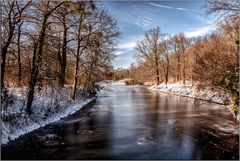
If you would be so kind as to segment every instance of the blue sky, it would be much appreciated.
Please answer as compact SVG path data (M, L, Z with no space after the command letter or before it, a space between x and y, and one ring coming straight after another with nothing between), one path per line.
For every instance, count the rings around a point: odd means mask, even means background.
M150 29L159 26L162 32L172 35L179 32L183 32L189 37L194 37L202 35L212 31L215 27L214 23L216 19L212 16L207 16L206 13L205 2L202 0L197 1L102 1L105 7L113 17L117 20L121 35L118 39L118 48L116 52L117 56L113 62L114 67L115 69L121 67L126 68L130 66L134 59L133 55L135 51L134 47L137 41L142 39L145 31Z

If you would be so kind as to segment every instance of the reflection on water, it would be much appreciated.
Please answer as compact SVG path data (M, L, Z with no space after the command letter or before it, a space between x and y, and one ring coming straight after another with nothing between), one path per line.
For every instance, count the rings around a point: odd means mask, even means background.
M95 102L71 116L21 137L2 148L2 159L239 159L239 150L238 125L229 112L222 106L215 104L174 95L163 94L148 90L142 87L124 86L111 86L112 92L109 97L99 97Z

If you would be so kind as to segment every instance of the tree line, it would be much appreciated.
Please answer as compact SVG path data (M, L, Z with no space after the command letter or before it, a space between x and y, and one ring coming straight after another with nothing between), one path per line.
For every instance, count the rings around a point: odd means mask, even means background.
M119 34L117 23L105 9L93 1L88 1L74 0L76 1L63 0L59 1L49 0L34 1L30 0L3 0L1 4L2 10L2 21L1 26L2 30L1 53L1 80L2 100L4 92L8 86L16 85L17 87L28 86L26 109L29 114L32 112L31 107L37 87L48 86L56 88L62 88L66 84L72 84L71 95L74 100L76 96L77 87L81 85L89 93L93 93L98 88L96 82L104 80L106 73L112 69L111 61L114 57L113 52L116 48L115 39Z
M183 84L197 82L199 88L212 87L214 90L227 92L231 97L234 104L234 110L237 114L239 102L239 19L240 5L239 1L222 1L210 0L207 4L207 13L219 13L221 16L218 21L218 27L215 32L195 38L189 38L183 33L178 33L171 36L169 34L161 32L160 27L153 28L145 32L144 38L136 43L135 50L136 51L135 58L135 63L128 69L119 69L115 71L114 78L117 79L124 77L131 78L137 82L143 83L149 81L155 81L158 85L162 82L168 83L169 82L182 82Z

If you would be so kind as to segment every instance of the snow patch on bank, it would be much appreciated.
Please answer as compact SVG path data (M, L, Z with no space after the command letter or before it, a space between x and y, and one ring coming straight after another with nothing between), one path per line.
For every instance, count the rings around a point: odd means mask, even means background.
M51 113L50 116L41 119L40 116L33 115L33 116L28 118L28 116L22 117L22 119L18 119L16 123L13 124L8 122L2 122L2 144L6 144L11 140L13 140L19 137L20 136L30 132L46 125L57 121L70 115L81 109L83 107L92 101L95 98L92 98L88 99L83 101L83 100L76 102L68 106L65 110L57 112L58 113Z
M221 104L225 104L225 103L230 101L231 99L230 95L228 93L222 92L217 92L210 88L207 88L203 90L198 90L196 84L182 84L178 82L179 83L168 84L162 83L159 85L154 85L150 87L149 88L149 89L157 91L171 94L175 94L187 97L195 98L213 102ZM231 105L229 105L225 107L228 109L229 109L232 114L235 115L231 108ZM237 119L239 120L239 115L238 113Z
M178 83L171 84L167 84L163 83L159 85L154 85L148 88L150 89L166 93L175 94L188 97L196 98L217 103L223 104L226 102L224 101L230 100L230 96L228 93L222 92L217 92L211 89L212 88L207 88L203 90L198 90L196 86L197 85L190 85L186 84L186 85Z
M79 89L78 94L77 101L69 100L68 96L71 88L64 88L59 91L53 91L52 89L48 89L43 92L36 95L32 106L33 114L29 115L26 114L25 103L26 98L25 96L25 90L16 88L13 90L9 89L15 92L12 93L14 97L13 103L7 107L2 107L2 132L1 130L2 138L2 144L7 144L10 140L14 140L20 136L30 132L51 123L55 122L72 114L79 110L86 105L95 99L95 97L86 99L82 96L84 92Z

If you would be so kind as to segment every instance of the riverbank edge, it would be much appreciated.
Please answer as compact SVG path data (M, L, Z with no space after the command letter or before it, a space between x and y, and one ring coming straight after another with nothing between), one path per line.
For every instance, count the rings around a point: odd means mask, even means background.
M8 141L12 141L20 137L21 136L43 127L67 117L75 113L84 107L88 105L92 102L98 97L94 96L83 101L84 100L79 100L74 102L65 107L66 110L56 113L45 120L41 120L40 122L28 122L28 123L24 128L19 131L20 130L17 130L13 133L6 133L3 135L4 133L2 133L1 141L2 145L6 145L10 142ZM2 127L3 127L3 123L1 120ZM3 128L1 129L3 130Z
M153 85L149 87L148 88L148 89L153 90L158 92L170 94L177 95L184 97L192 98L214 103L222 105L224 105L226 109L228 109L236 120L239 122L240 118L240 114L235 115L234 111L232 109L233 104L227 105L226 106L223 102L225 101L222 99L218 100L220 101L215 101L211 99L209 99L203 98L200 96L199 95L199 91L194 90L194 88L197 88L193 85L187 87L191 87L191 91L186 91L186 85L179 85L178 83L174 91L174 86L171 88L167 88L170 86L175 84L165 84L163 83L159 85ZM211 98L213 98L215 94L210 92L211 91L205 90L205 92L208 91L209 93L207 94L211 95ZM177 90L178 90L180 89L182 93L181 93L173 92ZM184 93L184 90L187 92ZM191 93L190 95L187 93ZM200 97L197 97L198 96Z

